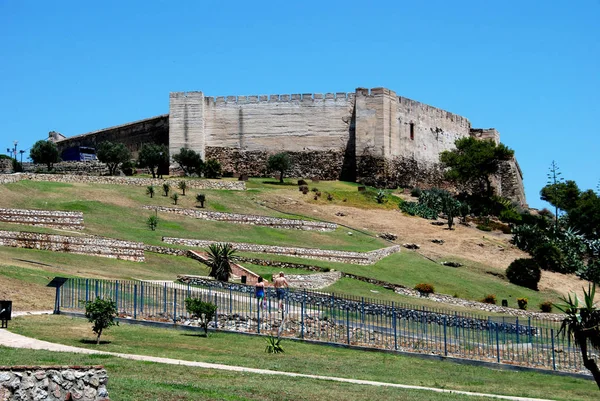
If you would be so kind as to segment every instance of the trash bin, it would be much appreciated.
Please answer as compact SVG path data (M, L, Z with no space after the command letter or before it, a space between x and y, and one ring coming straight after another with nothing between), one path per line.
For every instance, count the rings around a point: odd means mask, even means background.
M242 284L246 284L247 282L247 276L243 275L241 277L241 282Z
M6 328L8 325L8 320L11 320L12 306L12 301L8 300L0 300L0 316L1 328Z

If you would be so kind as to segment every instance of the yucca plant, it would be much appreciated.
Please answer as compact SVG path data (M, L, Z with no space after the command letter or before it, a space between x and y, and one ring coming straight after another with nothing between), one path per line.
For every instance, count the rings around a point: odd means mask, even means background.
M208 264L211 269L209 275L217 280L227 282L231 274L231 269L230 262L236 259L235 255L235 250L232 245L227 243L225 244L218 243L216 244L211 244L208 249Z
M155 194L155 190L153 186L148 186L146 189L146 194L150 196L152 199L154 194Z
M185 180L183 180L178 183L178 188L182 190L182 195L185 196L185 192L187 188L187 184Z
M266 339L267 344L265 350L266 353L273 354L284 353L284 349L281 345L281 338L270 335Z
M158 220L157 216L153 215L151 215L147 220L147 226L153 231L155 231L158 224Z
M173 193L173 196L172 194L171 198L173 201L174 205L178 205L177 204L179 197L179 195L177 193Z
M558 334L573 339L575 344L580 348L584 366L591 372L600 390L600 370L594 358L589 356L588 347L596 351L600 351L600 311L594 303L595 291L595 284L589 284L587 292L584 288L584 301L582 306L575 294L560 298L565 303L561 305L553 305L558 309L567 315L563 320L560 328Z
M164 196L168 197L170 191L170 187L168 183L164 183L162 186L164 194Z
M203 208L204 208L204 204L206 200L206 195L204 194L197 194L196 197L196 202L200 203L200 207Z

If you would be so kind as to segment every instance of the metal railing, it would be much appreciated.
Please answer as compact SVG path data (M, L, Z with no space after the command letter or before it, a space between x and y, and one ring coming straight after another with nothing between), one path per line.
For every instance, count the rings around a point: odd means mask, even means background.
M566 338L557 335L559 322L549 320L512 317L489 317L472 313L450 313L397 303L301 290L288 290L281 310L274 288L266 288L264 304L260 305L254 295L254 287L245 285L211 282L200 285L173 283L156 283L140 281L115 281L91 279L69 279L57 292L58 310L85 311L85 301L91 301L98 297L111 299L116 302L120 316L135 319L189 324L190 317L185 308L185 299L190 296L217 304L217 313L209 328L275 335L381 349L430 354L570 372L586 373L579 349Z

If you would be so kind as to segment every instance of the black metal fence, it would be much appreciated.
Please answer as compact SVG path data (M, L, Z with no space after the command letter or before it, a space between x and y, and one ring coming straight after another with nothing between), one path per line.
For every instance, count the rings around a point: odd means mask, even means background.
M65 310L84 311L85 302L97 298L109 298L116 302L119 314L132 319L151 320L191 325L195 324L185 309L185 298L192 297L217 304L217 314L209 326L216 329L240 331L251 333L268 334L383 349L442 355L484 361L573 372L585 372L579 349L566 338L557 335L559 322L548 320L512 317L490 317L469 313L450 313L391 302L308 291L288 290L280 306L274 288L266 288L264 301L261 305L254 295L254 287L206 280L202 285L132 281L114 281L91 279L70 279L57 291L57 308Z

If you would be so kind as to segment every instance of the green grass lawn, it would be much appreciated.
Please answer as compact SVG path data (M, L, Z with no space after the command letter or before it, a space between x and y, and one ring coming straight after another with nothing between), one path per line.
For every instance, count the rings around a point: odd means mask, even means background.
M109 342L98 347L85 341L94 339L90 324L83 319L60 316L32 316L16 318L12 321L9 329L17 333L49 341L75 346L115 352L142 354L187 360L226 364L293 372L341 377L499 394L545 398L550 394L552 398L560 400L597 400L598 391L593 381L531 372L512 372L458 364L448 361L437 361L386 353L360 351L284 340L285 354L269 355L264 353L265 339L261 337L217 332L205 338L191 332L122 324L107 331L100 339ZM370 393L371 389L362 388L364 392Z
M155 401L175 400L180 401L225 400L230 401L252 400L261 401L340 401L345 400L368 401L375 399L417 401L457 401L465 399L463 395L439 394L429 391L394 389L301 378L295 378L224 371L172 365L133 361L106 355L87 355L37 350L13 349L0 346L0 357L5 365L102 365L106 368L109 378L107 386L111 400L136 401L142 400ZM486 397L469 397L469 400L477 401L492 400Z

